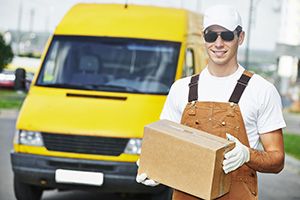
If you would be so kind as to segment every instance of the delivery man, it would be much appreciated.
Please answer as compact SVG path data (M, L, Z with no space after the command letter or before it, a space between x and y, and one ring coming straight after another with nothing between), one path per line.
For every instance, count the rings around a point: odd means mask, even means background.
M230 140L235 142L235 148L225 154L223 164L223 169L226 174L231 172L232 180L230 192L219 198L221 199L242 200L250 200L258 199L257 178L256 171L270 173L278 173L284 168L284 150L282 130L286 125L282 113L281 99L275 87L270 83L257 74L253 74L244 69L237 61L237 57L238 47L244 42L245 34L242 28L241 18L239 14L233 7L224 5L217 5L207 9L204 16L203 29L205 44L209 59L207 66L201 73L194 76L181 79L177 81L172 85L161 115L161 119L166 119L193 127ZM159 184L153 180L148 179L146 174L137 175L137 181L146 185L154 186ZM180 200L193 199L197 198L182 192L174 190L173 195L173 199Z

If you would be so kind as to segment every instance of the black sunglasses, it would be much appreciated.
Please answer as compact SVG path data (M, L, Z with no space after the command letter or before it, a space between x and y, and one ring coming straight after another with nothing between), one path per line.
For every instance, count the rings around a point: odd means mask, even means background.
M216 41L219 35L221 36L222 40L227 41L228 41L228 42L233 40L234 38L234 31L227 31L219 32L209 31L204 34L204 38L206 42L211 43Z

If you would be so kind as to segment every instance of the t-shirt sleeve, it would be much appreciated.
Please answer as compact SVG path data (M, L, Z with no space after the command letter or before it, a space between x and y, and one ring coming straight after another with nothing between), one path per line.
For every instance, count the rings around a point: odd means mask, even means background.
M258 112L258 119L257 123L258 131L261 134L267 133L278 129L286 127L286 124L283 117L282 108L281 98L278 92L274 86L270 84L264 92L264 94L258 95L259 100L259 104L260 106Z
M165 119L178 123L180 123L181 119L181 114L180 110L176 101L176 81L171 87L169 93L167 97L162 111L160 117L160 119Z

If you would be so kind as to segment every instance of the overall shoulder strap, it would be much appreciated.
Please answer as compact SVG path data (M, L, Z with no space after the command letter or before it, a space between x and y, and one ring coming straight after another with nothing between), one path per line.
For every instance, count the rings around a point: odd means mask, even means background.
M237 82L237 83L231 96L229 100L229 102L232 102L238 104L239 101L245 89L248 84L249 81L253 75L254 74L250 72L246 70L245 70Z
M189 84L189 91L188 102L197 101L198 99L198 86L199 74L193 76L192 75L191 80Z

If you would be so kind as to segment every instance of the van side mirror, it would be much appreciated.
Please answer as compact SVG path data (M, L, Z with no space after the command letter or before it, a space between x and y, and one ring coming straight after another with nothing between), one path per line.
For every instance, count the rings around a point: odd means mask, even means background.
M21 68L17 68L15 72L15 90L20 91L25 91L26 89L26 73L25 69Z

